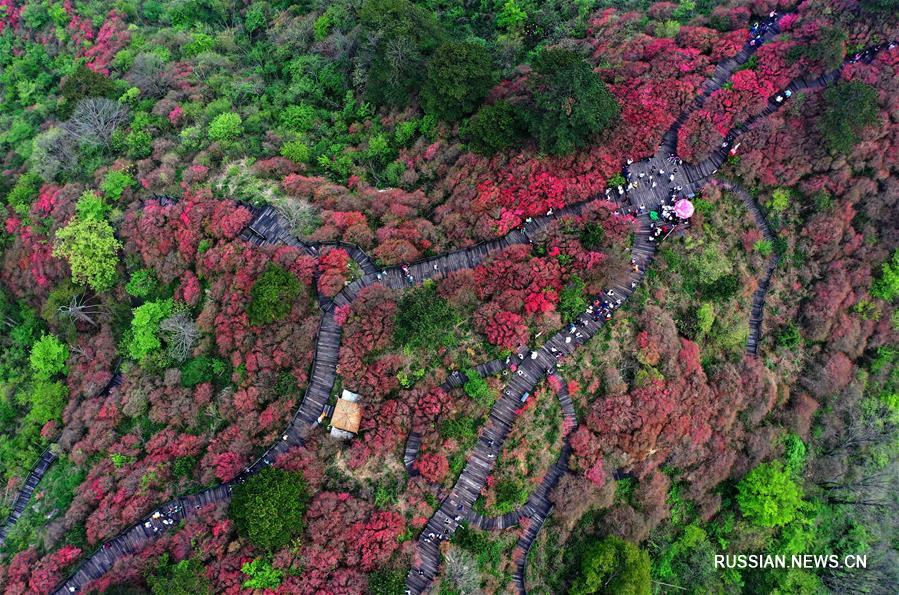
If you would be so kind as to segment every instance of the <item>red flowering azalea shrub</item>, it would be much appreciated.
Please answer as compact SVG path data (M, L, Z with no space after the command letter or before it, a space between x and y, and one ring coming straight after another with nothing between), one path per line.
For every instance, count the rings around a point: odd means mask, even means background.
M333 297L342 290L350 274L349 264L351 259L345 250L338 248L330 248L323 251L318 260L319 275L317 286L319 293L326 297Z
M427 480L436 483L441 483L444 479L449 469L449 464L447 458L443 455L439 453L424 453L419 455L414 464L415 469Z

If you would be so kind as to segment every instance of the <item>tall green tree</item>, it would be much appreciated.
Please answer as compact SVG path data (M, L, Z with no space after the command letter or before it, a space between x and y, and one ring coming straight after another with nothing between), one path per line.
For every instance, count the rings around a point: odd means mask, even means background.
M427 65L426 78L421 93L422 103L426 111L446 121L455 121L475 111L495 81L490 51L483 44L472 41L452 41L443 44L437 49Z
M566 154L588 145L593 138L612 124L619 114L619 107L615 98L585 60L576 52L560 48L543 49L535 58L529 84L532 97L532 108L528 119L530 132L537 140L542 151L554 154Z
M800 517L804 505L802 488L795 480L792 474L778 461L758 465L741 480L738 485L737 501L744 516L755 524L764 527L779 527L787 524Z
M230 514L239 532L259 548L268 551L273 551L288 545L291 540L302 533L304 526L304 516L309 499L308 487L302 474L269 467L264 469L244 482L234 487L230 510Z
M67 225L56 232L53 255L67 259L74 282L88 285L96 291L100 292L111 288L117 280L116 266L118 261L117 254L122 245L115 237L113 228L106 220L89 217L76 216Z
M859 141L859 135L865 128L874 124L879 120L879 109L877 103L877 92L873 87L860 81L842 81L825 91L825 110L819 120L818 127L829 147L833 152L848 153Z
M580 562L577 575L569 592L572 595L604 594L615 595L648 595L650 591L650 562L648 553L634 544L613 536L609 536L586 546L580 557Z
M30 357L31 368L37 378L44 380L48 380L57 374L65 372L69 351L68 347L54 335L43 335L32 347Z

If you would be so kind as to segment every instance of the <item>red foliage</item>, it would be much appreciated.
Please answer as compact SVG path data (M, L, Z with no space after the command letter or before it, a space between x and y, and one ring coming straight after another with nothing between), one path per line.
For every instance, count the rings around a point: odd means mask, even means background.
M348 279L350 274L349 263L351 259L345 250L338 248L330 248L322 252L318 262L318 266L320 273L317 285L319 293L326 297L332 297L338 294L343 288L345 283Z
M436 483L441 483L445 477L449 469L448 459L440 453L424 453L419 455L414 465L416 469L426 480Z

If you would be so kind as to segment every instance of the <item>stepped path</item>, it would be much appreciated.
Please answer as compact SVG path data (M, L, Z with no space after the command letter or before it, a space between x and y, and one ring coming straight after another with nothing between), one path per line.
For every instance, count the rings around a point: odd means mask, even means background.
M316 340L316 349L309 385L299 406L281 439L232 481L166 503L91 554L54 593L60 594L81 592L111 568L117 560L136 553L159 537L161 533L205 506L229 501L233 486L273 463L276 457L296 445L319 423L334 384L341 332L332 315L335 306L349 304L365 286L379 283L399 290L431 278L438 279L452 271L475 267L491 254L508 246L530 242L552 220L579 213L586 203L578 203L542 217L533 217L505 237L403 266L392 267L378 271L367 254L356 247L343 244L364 273L332 299L319 299L323 314ZM548 372L553 371L557 359L572 352L597 332L606 319L584 312L571 327L554 335L521 364L504 388L458 480L418 537L414 566L406 582L409 592L426 592L439 571L439 542L450 537L459 522L471 516L471 507L481 491L510 430L523 394L531 391ZM676 119L655 155L629 167L631 175L644 174L645 182L632 190L618 195L611 189L606 192L622 211L634 214L638 223L632 254L637 266L633 272L608 288L602 299L623 303L637 287L654 256L659 238L654 235L648 212L658 208L674 187L689 195L698 191L717 167L714 161L693 166L681 165L676 158L677 127L751 55L755 48L747 46L739 55L720 64L695 103ZM254 217L240 237L257 245L292 245L314 256L329 244L304 242L293 236L286 221L272 208L254 209ZM529 524L516 549L520 566L515 583L522 592L526 553L551 509L547 494L564 471L563 458L568 455L565 448L545 481L519 513L528 517ZM414 438L409 440L403 459L418 451ZM768 40L777 30L772 27L764 37ZM664 175L657 172L672 169Z
M761 336L761 331L764 303L772 275L778 264L780 257L775 253L769 257L765 271L760 279L758 287L753 294L749 325L750 329L749 337L747 341L747 352L751 355L757 355L759 340ZM774 241L775 237L766 218L756 200L742 187L731 182L721 182L722 187L739 197L753 218L757 226L761 231L764 239L770 242Z
M14 499L10 512L4 525L0 530L0 546L4 543L10 530L23 513L38 483L57 457L48 447L39 458L37 462L27 476L23 485Z

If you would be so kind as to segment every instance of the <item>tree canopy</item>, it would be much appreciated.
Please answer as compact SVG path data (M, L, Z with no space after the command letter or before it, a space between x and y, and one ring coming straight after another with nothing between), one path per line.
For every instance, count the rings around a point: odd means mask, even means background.
M790 472L779 461L758 465L738 483L737 501L743 514L754 523L763 527L776 527L788 524L799 516L804 505L802 487L798 485Z
M589 144L593 137L610 126L619 115L619 107L615 98L585 60L577 53L571 50L559 48L543 49L535 58L529 84L532 97L532 108L529 117L529 127L541 150L553 154L566 154Z
M256 281L251 290L251 299L247 312L251 324L258 325L268 324L283 319L289 314L295 300L300 294L302 286L293 274L275 264L269 264L263 273Z
M74 281L88 285L96 291L105 291L115 284L117 277L116 266L118 261L117 254L122 245L115 237L113 227L104 219L76 216L64 227L57 231L53 252L54 256L63 257L68 261Z
M613 536L588 544L581 553L578 573L569 592L573 595L603 594L616 595L642 595L650 593L650 563L648 553L634 544Z
M877 103L877 93L874 88L860 81L853 80L840 82L825 91L825 109L819 121L819 128L830 149L835 152L848 153L859 141L859 135L863 129L876 123L879 118L879 109Z
M244 482L234 487L230 510L230 514L239 532L250 540L256 546L267 551L273 551L285 546L304 531L304 515L309 499L307 484L302 474L269 467L264 469Z
M494 82L493 67L489 51L483 44L471 41L450 41L439 46L428 63L425 81L421 93L423 105L426 111L435 114L438 118L449 121L455 121L476 110Z

